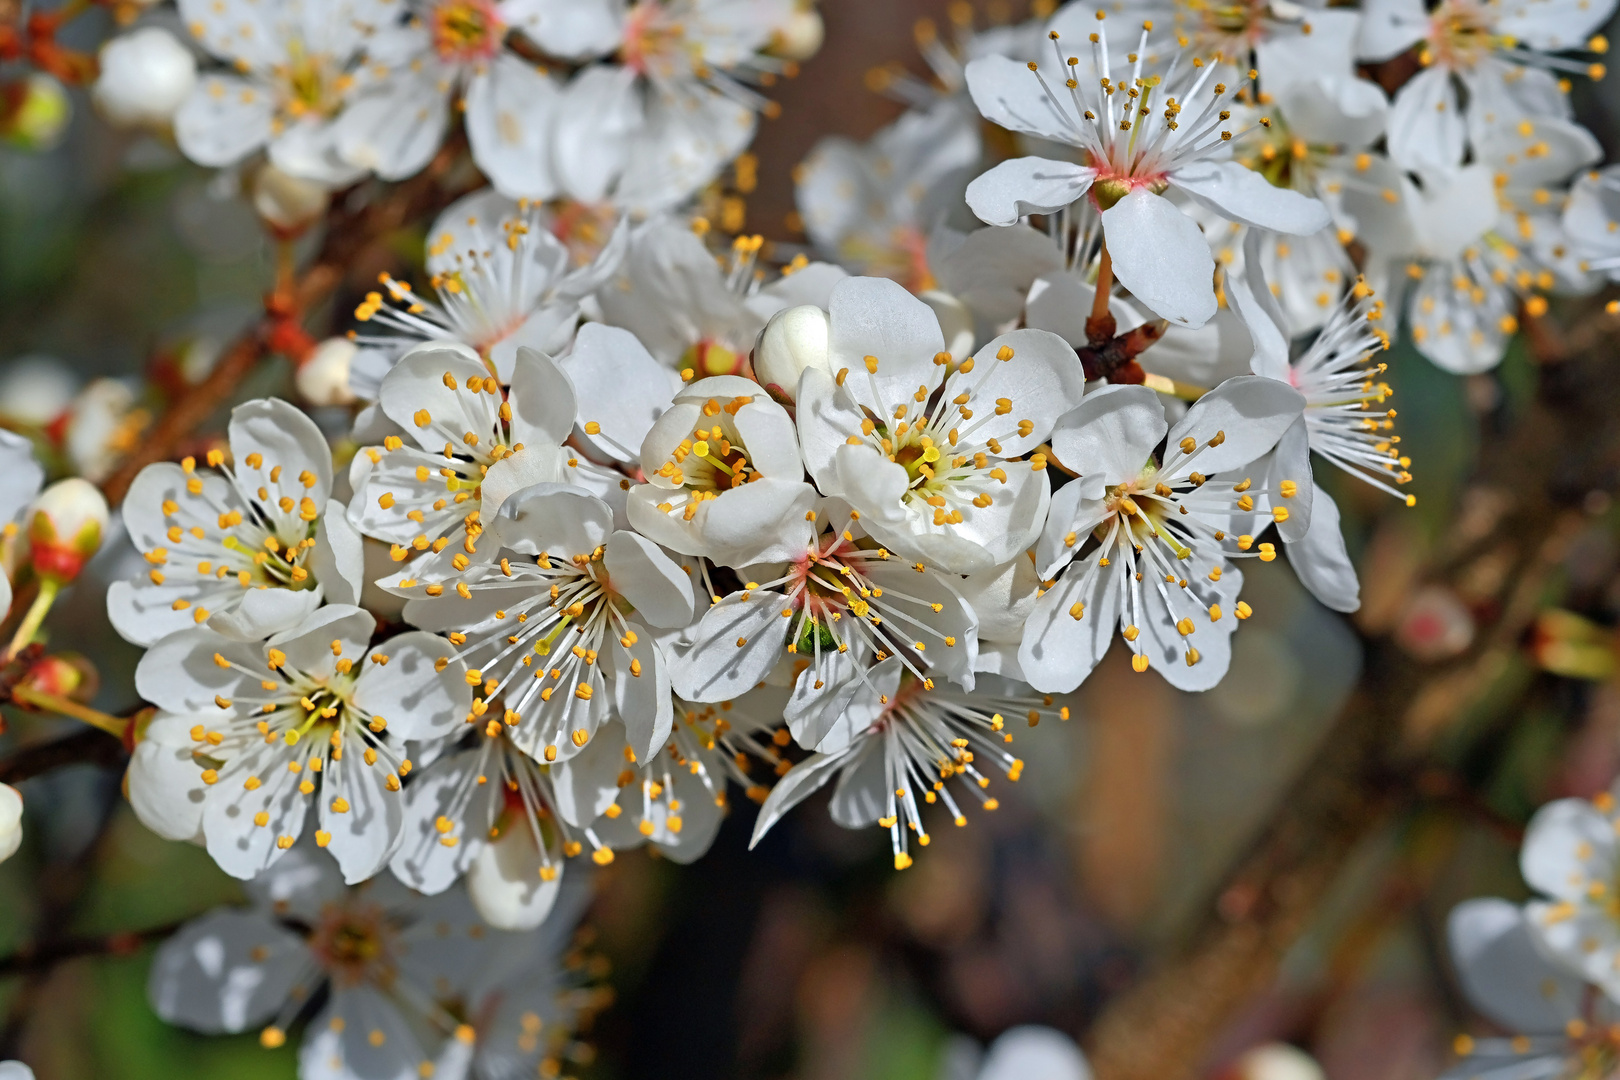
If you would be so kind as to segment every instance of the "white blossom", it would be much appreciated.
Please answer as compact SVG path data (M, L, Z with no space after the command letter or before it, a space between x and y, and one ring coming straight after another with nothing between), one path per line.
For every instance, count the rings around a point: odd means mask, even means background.
M1107 651L1116 625L1139 673L1152 667L1181 690L1204 690L1220 682L1230 661L1230 634L1251 609L1237 600L1243 576L1228 560L1242 553L1275 559L1275 546L1253 536L1273 521L1284 539L1302 536L1310 524L1312 488L1298 392L1275 380L1248 375L1227 381L1198 401L1172 429L1157 396L1145 387L1115 386L1094 393L1061 421L1051 440L1059 461L1081 477L1058 489L1035 555L1044 586L1024 633L1019 660L1025 678L1040 691L1067 692L1079 684ZM1270 455L1291 430L1286 455ZM1161 461L1153 456L1162 439L1165 445Z
M1216 313L1212 260L1199 226L1164 194L1172 190L1228 220L1293 235L1312 235L1330 224L1327 210L1314 198L1271 186L1262 176L1230 159L1232 140L1243 137L1227 127L1237 90L1217 78L1218 65L1205 63L1188 49L1175 50L1161 69L1146 67L1150 31L1143 29L1127 76L1115 83L1103 20L1091 36L1091 67L1064 53L1064 40L1052 38L1059 75L1046 76L1034 60L1024 66L1003 57L980 58L968 66L967 79L976 104L987 119L1016 132L1066 145L1080 152L1084 165L1032 156L1005 161L969 184L967 199L974 212L988 223L1008 226L1024 215L1055 212L1087 196L1099 210L1113 274L1141 303L1171 322L1200 327Z
M987 793L993 771L1017 783L1025 763L1005 748L1014 738L1006 729L1007 714L1027 718L1031 728L1043 717L1068 718L1068 708L1053 709L1050 697L991 692L988 686L971 694L948 688L933 688L909 674L898 656L877 665L855 688L837 727L819 742L814 753L788 771L759 810L751 847L789 810L835 777L839 779L828 808L835 823L853 829L878 825L889 832L896 870L911 866L910 843L926 846L931 842L921 807L939 802L958 828L968 823L958 797L965 794L986 811L998 809L999 799ZM952 779L959 780L953 796Z
M1042 527L1049 498L1044 456L1034 451L1046 440L1058 418L1080 403L1085 379L1073 350L1055 335L1039 330L1016 330L987 342L974 357L954 364L933 311L894 282L877 278L852 278L835 286L830 301L829 374L815 369L804 371L796 397L799 430L806 466L822 494L843 498L859 513L866 532L901 557L964 574L1006 562L1027 548Z
M614 53L612 60L588 65L572 78L559 101L552 134L553 169L564 194L590 203L610 199L625 209L649 212L673 207L708 182L752 141L759 111L775 114L775 107L749 84L787 69L784 63L764 54L778 28L788 25L795 9L791 0L651 0L630 4L618 0L573 0L567 19L548 23L545 12L528 32L542 48L581 58ZM533 6L557 13L562 4L553 0Z
M1544 0L1513 4L1492 0L1443 0L1429 12L1419 0L1366 0L1358 52L1364 60L1385 61L1417 45L1424 69L1406 82L1396 94L1389 120L1388 153L1398 164L1428 177L1461 169L1470 146L1478 157L1481 144L1494 129L1511 128L1525 118L1568 118L1572 112L1559 76L1571 73L1602 77L1603 65L1552 54L1607 46L1587 37L1607 22L1616 5L1610 0L1587 4Z
M443 639L412 630L371 648L375 619L360 607L329 604L265 643L236 641L204 626L172 633L148 649L136 671L136 685L143 697L171 715L155 718L146 734L159 748L131 773L132 799L150 827L174 839L192 839L200 829L209 853L227 874L248 879L277 862L302 834L313 801L317 817L316 844L332 852L350 883L368 879L386 865L402 835L401 780L409 771L405 740L436 740L455 730L472 701L462 665L446 659ZM181 728L192 742L193 779L180 783L184 767ZM135 798L132 791L144 784L154 785Z
M202 166L230 166L265 148L272 163L287 173L336 185L351 183L365 172L341 158L333 121L342 110L354 85L354 66L368 36L393 20L390 0L180 0L180 15L200 45L237 73L205 72L174 115L175 136L183 153Z
M692 621L694 598L689 575L652 542L633 532L615 529L612 509L588 492L558 484L539 484L518 492L503 506L487 540L487 560L458 571L453 590L436 585L412 588L406 618L417 626L448 630L452 654L468 666L467 678L485 702L504 701L503 718L517 747L546 763L572 757L613 717L622 721L637 755L644 760L665 744L672 722L667 665L653 630L684 627Z
M150 566L145 576L112 585L108 591L108 615L119 633L136 644L149 645L177 630L206 623L219 633L242 640L260 640L298 625L323 603L354 604L358 600L362 574L361 542L342 505L331 498L333 480L330 448L314 422L288 402L263 398L233 409L228 432L231 462L214 450L201 468L195 460L149 465L138 474L121 506L125 529Z
M165 27L145 26L110 40L100 50L98 76L91 90L92 98L104 117L121 126L168 124L198 79L195 56Z
M424 298L406 283L385 275L354 313L366 329L352 335L363 348L355 360L350 385L359 398L377 401L381 381L400 356L414 348L442 343L460 343L491 363L503 383L512 380L518 349L527 347L554 354L566 349L580 317L580 302L614 272L623 253L624 233L616 230L593 262L570 270L568 251L546 226L537 205L516 202L487 188L455 202L436 219L428 234L425 267L438 302Z

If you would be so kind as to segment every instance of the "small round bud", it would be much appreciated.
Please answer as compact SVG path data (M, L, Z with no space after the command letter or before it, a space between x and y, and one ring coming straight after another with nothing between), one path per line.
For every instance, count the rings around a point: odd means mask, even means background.
M312 224L326 212L330 194L329 188L317 182L292 176L271 165L265 165L255 174L252 186L252 199L255 210L265 222L284 233L297 233Z
M63 584L75 579L88 561L100 548L108 528L109 508L100 490L84 479L73 477L53 483L38 496L27 513L27 528L34 571L41 579Z
M79 394L71 406L62 433L63 446L75 471L92 482L98 482L109 475L133 445L148 418L137 406L135 391L126 383L118 379L104 378L92 381Z
M69 408L78 389L78 380L69 368L54 358L36 354L22 358L9 365L0 377L0 415L19 425L42 428L52 423Z
M776 398L791 402L803 370L813 368L830 373L829 344L829 317L826 311L814 305L802 305L776 312L761 332L755 347L753 361L756 378Z
M295 385L301 396L315 406L345 406L356 400L349 384L351 363L358 349L355 343L343 337L333 337L321 342L296 370Z
M824 41L825 30L823 20L817 11L812 8L801 8L794 11L777 29L772 45L772 51L783 58L796 61L808 60L819 51Z
M928 290L919 294L919 298L932 309L941 327L947 350L954 361L959 362L972 354L975 340L973 314L963 302L951 294L937 290Z
M165 28L148 25L108 41L100 51L100 73L90 92L94 103L111 124L122 127L164 126L170 123L176 111L196 84L196 61L194 55Z
M25 150L41 152L50 150L60 142L72 117L72 103L64 87L54 77L41 73L33 73L24 79L0 84L0 141Z
M1245 1052L1235 1063L1233 1074L1240 1080L1324 1080L1325 1074L1320 1065L1308 1054L1292 1046L1281 1043L1267 1043Z
M11 786L0 783L0 863L12 856L20 846L22 838L22 825L21 821L23 804L20 794Z
M100 684L98 672L89 659L81 654L68 652L45 656L32 664L19 684L35 690L82 703L89 703L95 696Z

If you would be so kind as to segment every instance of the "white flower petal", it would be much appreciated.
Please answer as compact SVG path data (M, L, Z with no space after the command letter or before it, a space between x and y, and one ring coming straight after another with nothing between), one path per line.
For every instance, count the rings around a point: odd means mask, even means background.
M1400 166L1422 174L1447 175L1456 171L1462 163L1467 135L1467 130L1449 68L1436 65L1418 73L1396 93L1388 120L1387 144L1390 158Z
M439 738L461 730L472 703L472 688L464 681L465 666L454 658L439 671L437 662L453 651L448 642L432 634L414 630L388 639L373 650L373 658L380 653L387 656L387 665L367 662L354 687L353 700L356 707L386 720L388 733L397 738L411 740Z
M759 812L749 847L753 849L781 817L832 779L847 760L847 753L825 755L812 754L796 765L776 783Z
M467 873L468 894L482 919L497 930L530 931L538 927L552 911L561 887L561 873L548 880L541 877L541 869L548 864L526 828L511 828L493 843L483 845Z
M1578 904L1586 902L1588 885L1598 881L1611 888L1617 861L1616 835L1609 819L1586 800L1566 798L1545 804L1535 814L1527 827L1520 853L1520 868L1526 882L1534 888L1556 899Z
M1217 311L1213 285L1214 262L1202 233L1194 221L1164 198L1139 187L1101 215L1116 278L1135 298L1162 318L1185 326L1203 326Z
M1290 189L1276 187L1255 171L1233 161L1219 162L1204 160L1192 163L1168 174L1171 184L1201 205L1230 220L1247 225L1293 235L1311 235L1332 223L1327 209L1320 201Z
M578 415L580 424L595 423L600 430L595 434L582 427L575 433L588 446L618 462L633 463L639 459L641 447L657 419L670 405L681 384L677 373L656 361L630 331L590 322L580 329L572 352L559 362L579 394Z
M155 1012L167 1022L208 1034L239 1033L269 1021L284 1003L309 961L307 949L302 939L260 911L220 908L188 923L161 945L151 965L147 994Z
M1049 214L1068 206L1085 195L1097 174L1096 169L1039 157L1022 157L1003 162L979 176L966 187L966 199L970 208L982 221L995 226L1010 226L1030 214Z
M1142 386L1109 386L1089 394L1079 406L1057 420L1050 441L1059 461L1082 477L1098 477L1110 487L1138 476L1167 430L1163 407L1154 391Z
M1284 549L1298 579L1319 601L1333 610L1348 613L1360 610L1359 584L1355 568L1349 557L1341 530L1339 509L1327 492L1317 488L1314 498L1310 529L1302 540L1286 545Z
M973 59L965 68L965 81L975 104L986 119L1010 130L1065 144L1074 142L1077 137L1072 120L1057 109L1052 99L1043 89L1040 81L1027 65L1004 56L994 55Z
M1229 379L1197 401L1168 434L1164 470L1182 476L1180 462L1184 455L1178 446L1184 438L1192 437L1199 445L1190 467L1208 475L1243 466L1267 454L1303 411L1305 399L1296 389L1278 380L1250 375ZM1205 445L1220 432L1225 434L1220 446Z
M1524 912L1516 905L1497 898L1481 898L1464 901L1452 910L1447 921L1448 943L1461 985L1471 1004L1494 1021L1515 1033L1529 1035L1562 1034L1567 1022L1581 1014L1584 988L1580 979L1550 963L1539 950L1527 925Z
M471 79L467 88L464 121L475 162L497 190L511 198L541 200L555 197L561 188L553 175L546 136L561 104L561 89L555 80L504 50L484 73Z

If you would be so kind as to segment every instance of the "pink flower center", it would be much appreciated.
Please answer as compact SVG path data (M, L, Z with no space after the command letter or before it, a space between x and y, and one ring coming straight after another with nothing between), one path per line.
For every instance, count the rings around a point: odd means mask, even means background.
M464 63L492 59L499 51L506 29L492 0L446 0L434 7L431 16L431 34L435 50L443 60L453 63Z
M641 75L667 72L684 36L684 27L677 21L670 19L664 6L654 0L641 0L626 17L619 57L624 65Z

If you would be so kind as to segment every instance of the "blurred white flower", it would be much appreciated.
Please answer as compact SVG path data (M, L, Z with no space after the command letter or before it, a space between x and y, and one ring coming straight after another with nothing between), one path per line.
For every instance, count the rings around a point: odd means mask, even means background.
M924 111L909 112L862 144L837 135L821 139L794 172L796 202L807 234L818 249L853 273L889 277L918 292L934 287L934 280L927 258L929 233L961 202L963 189L980 161L979 117L952 99Z
M341 158L334 121L351 95L355 80L353 69L367 37L395 19L391 0L340 0L310 5L303 0L181 0L178 11L198 43L235 72L205 72L174 114L175 136L183 153L202 166L230 166L265 148L272 163L287 173L333 185L345 185L358 179L365 171Z
M331 193L328 186L320 182L288 174L274 165L268 163L254 172L251 190L253 208L264 221L283 234L296 234L320 218L326 211Z
M22 821L23 803L21 796L14 787L0 783L0 862L5 861L15 854L20 847L23 837ZM4 1073L0 1071L0 1080L5 1080Z
M552 135L552 168L564 194L589 202L611 199L623 209L647 212L673 207L707 183L752 141L759 111L773 116L777 108L750 85L790 70L790 63L764 54L776 33L794 20L794 0L646 0L630 5L621 0L540 0L529 6L541 14L524 29L542 48L559 56L582 59L614 53L613 60L587 65L570 80L557 107Z
M1010 1029L998 1037L986 1051L981 1051L974 1041L965 1037L953 1037L948 1047L939 1080L1091 1080L1092 1073L1084 1056L1072 1038L1057 1030L1039 1025L1022 1025Z
M261 1044L278 1048L314 999L322 1003L308 1021L299 1055L300 1075L338 1080L432 1076L498 1080L517 1075L556 1075L558 1052L567 1048L581 1014L601 1005L599 997L563 968L562 954L589 893L583 885L567 891L555 917L538 931L506 934L480 923L460 889L427 899L384 877L351 890L305 845L298 845L283 861L245 886L251 906L219 908L185 925L158 949L149 977L148 996L155 1011L166 1021L203 1033L233 1033L259 1027Z
M1614 0L1599 0L1595 3L1514 5L1494 0L1444 0L1429 11L1420 0L1366 0L1358 51L1363 60L1384 62L1420 44L1419 61L1425 66L1396 93L1389 121L1389 154L1397 164L1428 177L1453 173L1461 168L1470 145L1476 157L1493 129L1509 129L1527 117L1569 118L1572 111L1559 76L1578 73L1601 79L1604 65L1553 54L1590 47L1594 52L1606 51L1606 44L1586 37L1605 25L1615 8Z
M475 162L500 193L515 198L544 199L558 195L548 138L560 99L559 82L506 47L508 31L536 28L540 22L528 17L536 5L528 0L409 0L405 25L389 25L366 41L364 64L357 69L354 96L335 126L339 152L346 161L394 181L417 173L432 158L450 127L453 107L460 111Z
M351 365L358 348L355 343L346 338L330 338L321 342L315 349L297 368L294 374L295 385L300 395L312 405L319 407L341 406L353 403L355 398L350 388Z

